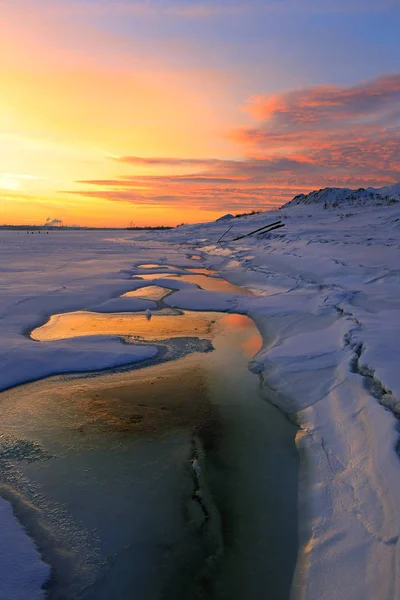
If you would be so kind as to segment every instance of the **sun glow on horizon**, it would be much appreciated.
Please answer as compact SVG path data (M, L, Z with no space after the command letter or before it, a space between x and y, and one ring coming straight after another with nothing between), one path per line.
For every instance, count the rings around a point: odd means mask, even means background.
M252 2L236 11L224 5L211 7L200 2L191 9L166 2L162 11L141 2L130 5L103 0L100 4L82 0L33 0L35 11L27 0L5 0L0 29L0 223L42 224L50 215L67 223L100 226L126 226L131 220L142 226L211 220L223 213L275 208L298 193L329 185L355 187L395 183L399 169L399 130L395 108L400 98L400 76L370 72L355 80L326 84L328 62L318 76L298 78L295 61L287 67L280 37L274 37L273 22L279 16L267 11L271 30L268 44L275 45L274 61L265 58L265 34L258 39L255 27L269 3ZM233 24L243 37L231 38Z

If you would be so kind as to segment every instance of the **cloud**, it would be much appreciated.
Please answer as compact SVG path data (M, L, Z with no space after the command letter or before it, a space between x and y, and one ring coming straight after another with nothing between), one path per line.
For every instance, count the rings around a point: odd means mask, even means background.
M212 177L217 178L223 174L231 176L236 178L240 176L249 177L258 173L264 173L272 171L278 171L296 168L299 165L297 160L284 157L254 158L239 160L205 159L170 158L166 157L148 158L126 156L118 158L118 162L122 162L137 166L180 167L197 168L201 169L201 173L205 174L208 179ZM139 178L144 180L149 177L154 180L156 176L144 176ZM192 175L187 179L192 179L196 177ZM186 176L180 176L179 179L183 179Z
M298 193L327 186L357 187L390 184L400 179L400 74L380 77L351 86L313 86L264 97L251 97L244 107L254 121L254 125L232 131L230 137L240 145L244 158L238 160L214 158L152 157L125 156L109 158L125 168L131 166L141 174L124 175L110 179L95 179L78 181L82 189L70 192L88 197L148 206L194 208L209 211L273 208L280 205ZM149 174L149 169L155 170L157 174Z
M385 118L387 122L394 122L400 113L396 107L400 97L400 74L395 74L378 78L353 86L344 87L334 86L314 86L267 97L257 96L250 98L247 104L247 110L256 119L270 123L272 131L280 132L283 127L289 126L298 130L313 127L331 127L337 124L337 120L347 120L365 118Z
M286 155L293 156L320 167L336 167L344 174L362 175L368 172L378 178L396 179L399 175L400 157L400 74L379 77L353 86L315 86L266 97L251 97L244 108L258 122L255 126L238 129L232 133L232 138L248 147L261 149L265 152L284 151Z
M233 190L225 188L218 189L214 188L204 189L200 191L174 190L174 194L157 194L144 196L128 188L119 188L114 190L110 189L100 190L85 190L84 195L91 198L127 203L140 206L174 209L197 210L219 212L226 210L240 212L243 208L254 209L276 208L294 196L297 191L277 190L275 194L276 200L266 200L271 192L270 188L258 191L246 188Z
M162 158L149 159L137 157L124 157L124 162L130 164L158 165L174 167L178 165L184 167L193 166L194 173L182 175L151 175L123 176L112 179L82 180L75 182L85 187L81 190L66 191L63 193L71 193L93 198L151 206L168 207L189 207L210 211L272 208L279 206L300 191L308 190L300 182L300 172L304 176L305 171L314 172L316 167L294 159L279 156L266 158L258 157L248 158L241 160ZM297 181L289 182L295 173L299 174ZM283 176L285 180L284 187L279 183Z
M118 162L127 163L136 166L145 166L152 167L156 166L167 167L173 167L177 166L182 167L204 167L215 166L225 161L214 159L200 159L157 157L147 157L123 156L121 157L112 157Z

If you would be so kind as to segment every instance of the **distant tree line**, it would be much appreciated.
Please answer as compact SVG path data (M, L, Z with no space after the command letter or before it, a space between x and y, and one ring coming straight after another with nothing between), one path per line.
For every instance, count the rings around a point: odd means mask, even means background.
M249 212L239 213L235 215L234 214L234 218L238 218L246 216L250 216L254 215L259 214L263 211L260 210L253 210Z
M174 228L173 226L169 226L162 225L158 226L131 226L125 228L128 230L169 230Z
M10 225L4 224L0 225L0 229L6 230L29 231L63 231L74 230L78 231L107 230L167 230L174 228L171 226L144 226L122 227L91 227L69 226L63 226L31 225Z

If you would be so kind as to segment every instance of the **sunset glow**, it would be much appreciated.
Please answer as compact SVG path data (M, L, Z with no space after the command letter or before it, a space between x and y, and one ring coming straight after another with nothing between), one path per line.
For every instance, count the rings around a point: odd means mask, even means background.
M108 0L4 0L0 25L0 224L42 224L48 219L60 219L68 224L100 226L155 225L212 220L224 213L277 207L298 193L325 186L387 185L399 180L400 152L399 132L400 56L391 50L397 35L400 11L395 2L340 1L326 14L320 11L321 2L308 1L191 2ZM385 36L379 34L379 23L385 24ZM321 50L322 36L327 42Z

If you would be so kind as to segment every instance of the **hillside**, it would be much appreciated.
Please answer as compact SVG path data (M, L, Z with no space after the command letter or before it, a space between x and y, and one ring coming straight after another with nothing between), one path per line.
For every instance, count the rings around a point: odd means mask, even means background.
M344 205L357 206L377 206L390 205L400 201L400 182L391 186L387 186L380 188L360 188L355 190L347 188L325 188L313 191L307 194L300 194L296 196L289 202L285 204L282 208L286 208L290 206L314 204L322 205L326 208L336 208Z

